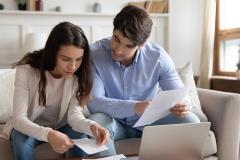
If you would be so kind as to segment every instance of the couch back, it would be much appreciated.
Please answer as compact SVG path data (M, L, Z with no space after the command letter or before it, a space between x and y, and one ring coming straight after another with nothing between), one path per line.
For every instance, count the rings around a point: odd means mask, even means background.
M13 105L13 93L14 89L15 73L15 69L0 69L0 123L5 123L10 116L12 115Z
M13 96L14 88L15 74L16 70L14 69L0 69L0 123L5 123L10 116L12 115L13 105ZM189 97L191 101L191 105L193 106L192 112L196 114L200 119L202 121L207 121L206 117L202 111L197 92L192 71L192 67L190 63L188 63L182 68L178 69L179 76L180 76L184 84L190 86ZM84 115L87 116L90 114L87 108L88 107L84 107Z

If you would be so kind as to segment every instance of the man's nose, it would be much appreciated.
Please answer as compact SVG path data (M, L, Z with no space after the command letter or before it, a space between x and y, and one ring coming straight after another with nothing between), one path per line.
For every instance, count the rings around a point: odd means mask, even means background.
M115 54L119 55L122 54L122 48L123 47L119 46L115 48Z

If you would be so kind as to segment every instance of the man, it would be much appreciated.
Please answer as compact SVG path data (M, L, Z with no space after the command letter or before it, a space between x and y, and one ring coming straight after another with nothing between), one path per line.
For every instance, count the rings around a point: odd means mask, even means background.
M142 128L134 128L132 127L143 113L150 102L156 95L159 87L163 90L168 90L177 89L183 87L183 84L176 71L173 62L166 52L157 44L149 42L147 40L151 32L152 26L152 21L147 13L142 9L132 6L126 6L115 16L113 23L114 26L112 38L103 39L91 45L91 50L93 61L94 78L93 93L93 99L89 106L89 109L92 114L90 118L108 129L111 135L111 139L108 145L109 150L105 152L105 155L114 155L116 152L114 146L114 141L127 138L136 137L141 137L142 132ZM182 102L178 103L170 109L170 114L154 123L151 125L160 124L185 123L191 122L192 123L199 122L199 120L193 113L189 112L190 104L186 99Z

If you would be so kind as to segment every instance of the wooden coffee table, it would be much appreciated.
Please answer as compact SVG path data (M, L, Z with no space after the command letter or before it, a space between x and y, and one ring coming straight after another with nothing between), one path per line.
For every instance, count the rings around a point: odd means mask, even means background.
M82 158L64 158L61 160L82 160Z

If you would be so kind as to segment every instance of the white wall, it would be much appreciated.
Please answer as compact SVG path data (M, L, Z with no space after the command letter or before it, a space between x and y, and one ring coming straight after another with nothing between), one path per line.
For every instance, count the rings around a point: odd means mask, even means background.
M177 67L182 67L188 60L193 64L193 68L194 74L199 74L200 58L201 53L202 35L203 24L204 6L204 0L172 0L170 7L169 32L170 30L169 37L170 48L169 51L171 56Z
M173 59L177 67L181 67L188 61L192 61L194 74L199 74L200 58L201 52L202 34L204 3L205 0L170 0L169 27L169 41L168 48L166 48ZM92 7L95 2L100 2L102 7L102 13L117 13L121 7L125 5L130 1L144 1L142 0L44 0L44 10L47 11L55 9L56 6L62 6L63 12L73 12L77 13L88 12L92 12ZM17 8L16 0L0 0L0 3L4 4L6 9L12 10ZM158 34L157 35L159 40L163 35Z
M125 5L129 2L136 1L145 1L143 0L43 0L44 4L44 10L46 11L50 11L55 10L56 6L61 6L64 13L65 12L73 12L77 13L88 12L92 12L93 5L96 1L97 2L101 3L102 12L105 13L116 13ZM4 4L6 10L16 10L17 8L17 0L0 0L0 3Z
M4 5L4 9L11 10L16 10L17 8L17 0L0 0L0 3Z
M44 0L44 6L45 10L53 10L57 5L61 5L63 9L63 11L70 12L92 12L93 5L95 2L99 2L101 4L102 12L103 13L116 13L125 5L130 1L138 1L136 0Z

